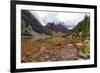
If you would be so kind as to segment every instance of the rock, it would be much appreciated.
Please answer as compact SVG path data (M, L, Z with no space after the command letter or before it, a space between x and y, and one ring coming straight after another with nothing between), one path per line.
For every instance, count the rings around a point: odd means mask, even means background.
M43 47L33 56L39 60L36 61L40 62L43 62L49 59L50 55L49 57L50 51L44 47Z
M44 56L45 59L48 59L49 57L48 53L47 55L46 53Z
M51 51L51 60L54 61L61 61L62 60L61 53L60 55L61 51L57 49L55 49Z
M87 57L90 58L90 53L87 53Z
M68 44L68 45L60 49L56 48L55 48L51 50L46 49L46 47L42 47L34 56L37 60L37 62L51 61L57 61L70 60L77 60L78 59L77 56L77 50L72 44Z
M77 50L72 44L68 44L68 45L64 47L61 51L61 55L63 60L70 60L71 59L72 60L76 58L77 56Z
M88 57L89 56L81 52L79 54L79 58L87 59Z
M67 47L74 47L72 44L68 44Z
M45 62L51 62L53 60L48 60Z
M35 57L43 55L41 54L49 53L49 49L48 51L45 47L43 47L33 56Z
M84 43L76 43L75 45L79 47L84 45L82 44Z

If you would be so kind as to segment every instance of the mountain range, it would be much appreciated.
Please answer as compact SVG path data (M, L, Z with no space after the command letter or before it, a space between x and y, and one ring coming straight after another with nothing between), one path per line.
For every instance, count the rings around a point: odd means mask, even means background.
M64 27L63 23L55 24L53 21L52 23L48 23L46 24L48 25L44 26L52 31L56 32L57 33L58 32L67 33L71 30L69 29L65 26Z
M89 32L90 24L90 20L88 19L91 19L87 16L85 16L85 18L81 21L72 29L68 29L68 27L67 27L61 22L60 22L57 24L56 24L53 22L48 22L44 27L42 24L32 13L31 15L31 12L27 10L21 10L21 34L24 35L32 35L31 31L32 33L32 31L38 33L39 34L43 34L52 36L53 35L53 31L54 32L58 33L59 32L63 33L67 35L72 34L73 36L77 35L76 36L81 34L81 36L85 37L86 36L87 37L88 36L90 31ZM84 29L85 27L85 31Z

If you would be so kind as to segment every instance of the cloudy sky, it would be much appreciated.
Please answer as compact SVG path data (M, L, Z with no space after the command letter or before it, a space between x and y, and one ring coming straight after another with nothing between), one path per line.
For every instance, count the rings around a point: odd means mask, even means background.
M53 23L58 24L60 22L64 23L64 25L65 25L70 29L76 26L78 22L79 22L84 19L85 14L86 15L88 15L90 14L82 13L68 12L57 12L43 11L30 11L42 24L43 25L45 26L48 22L55 22Z

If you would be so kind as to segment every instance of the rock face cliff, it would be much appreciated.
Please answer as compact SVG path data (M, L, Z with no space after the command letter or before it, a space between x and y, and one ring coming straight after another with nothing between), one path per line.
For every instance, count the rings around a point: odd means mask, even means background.
M56 24L54 23L49 23L44 27L46 27L51 30L57 32L59 32L66 33L70 31L67 27L63 25L63 23Z

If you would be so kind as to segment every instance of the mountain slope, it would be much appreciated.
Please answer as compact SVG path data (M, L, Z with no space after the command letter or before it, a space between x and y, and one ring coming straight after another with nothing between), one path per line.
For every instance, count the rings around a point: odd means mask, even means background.
M41 34L52 35L51 31L44 27L42 25L35 17L35 16L31 14L28 10L22 10L21 13L21 32L24 33L28 32L29 33L32 31L34 31Z
M77 26L72 29L74 30L71 30L71 33L72 37L76 38L76 37L81 39L84 40L85 39L89 39L90 35L90 17L89 16L85 16L85 18L80 22L79 22Z

